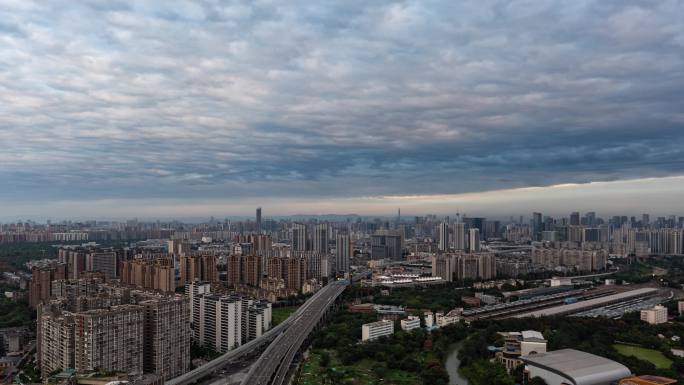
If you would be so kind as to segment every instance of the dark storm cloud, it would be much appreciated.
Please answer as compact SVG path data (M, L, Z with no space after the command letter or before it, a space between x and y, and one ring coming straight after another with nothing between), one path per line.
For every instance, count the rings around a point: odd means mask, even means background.
M32 2L23 0L0 3L0 175L2 200L141 198L343 197L382 195L446 194L518 187L680 175L684 169L684 26L680 19L684 9L682 1L550 1L292 2L148 1Z

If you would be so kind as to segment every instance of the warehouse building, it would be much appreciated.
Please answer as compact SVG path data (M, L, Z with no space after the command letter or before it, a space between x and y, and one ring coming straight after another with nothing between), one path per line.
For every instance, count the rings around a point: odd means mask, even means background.
M525 372L528 378L540 377L549 385L559 385L563 384L574 385L611 385L631 375L630 369L621 364L603 357L572 349L564 349L545 353L535 354L519 357L525 363Z

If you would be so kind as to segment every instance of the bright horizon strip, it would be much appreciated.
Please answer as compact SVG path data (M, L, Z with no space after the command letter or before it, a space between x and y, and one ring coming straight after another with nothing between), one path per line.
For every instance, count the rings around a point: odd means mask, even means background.
M457 194L381 196L377 197L323 198L291 198L191 199L109 199L76 201L28 202L24 203L2 202L5 208L1 222L9 222L21 219L45 220L78 219L120 219L129 218L152 219L172 219L237 216L253 217L256 206L263 206L264 217L297 215L354 214L365 216L396 216L397 209L401 207L403 217L432 214L453 216L457 212L471 216L505 217L522 215L529 216L535 210L547 215L567 215L572 211L595 211L598 216L651 214L656 215L684 215L681 199L684 188L684 176L659 177L617 181L600 181L583 184L561 184L544 187L529 187Z

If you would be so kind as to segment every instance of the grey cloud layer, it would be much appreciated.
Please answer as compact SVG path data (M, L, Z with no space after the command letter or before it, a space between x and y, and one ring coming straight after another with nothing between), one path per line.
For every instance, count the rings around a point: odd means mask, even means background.
M339 2L105 1L75 2L11 0L0 5L0 199L180 198L305 196L328 197L453 193L517 187L683 174L684 162L684 1L503 1Z

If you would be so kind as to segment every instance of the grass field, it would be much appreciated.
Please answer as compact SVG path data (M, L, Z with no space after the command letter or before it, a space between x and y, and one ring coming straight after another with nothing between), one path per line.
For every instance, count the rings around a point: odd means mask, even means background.
M293 313L297 310L298 306L294 306L290 307L280 307L272 309L272 326L275 326L282 322L286 319Z
M398 370L383 370L381 375L377 369L378 363L365 359L357 362L349 366L344 366L335 355L334 351L328 351L331 358L330 362L326 367L322 367L320 362L321 358L321 351L312 351L308 359L303 363L300 374L295 383L298 385L369 385L412 385L421 384L421 380L416 374Z
M623 355L628 356L632 356L642 360L647 361L652 363L658 368L666 369L671 367L672 361L666 357L660 352L656 350L633 346L618 344L613 345L617 352Z

